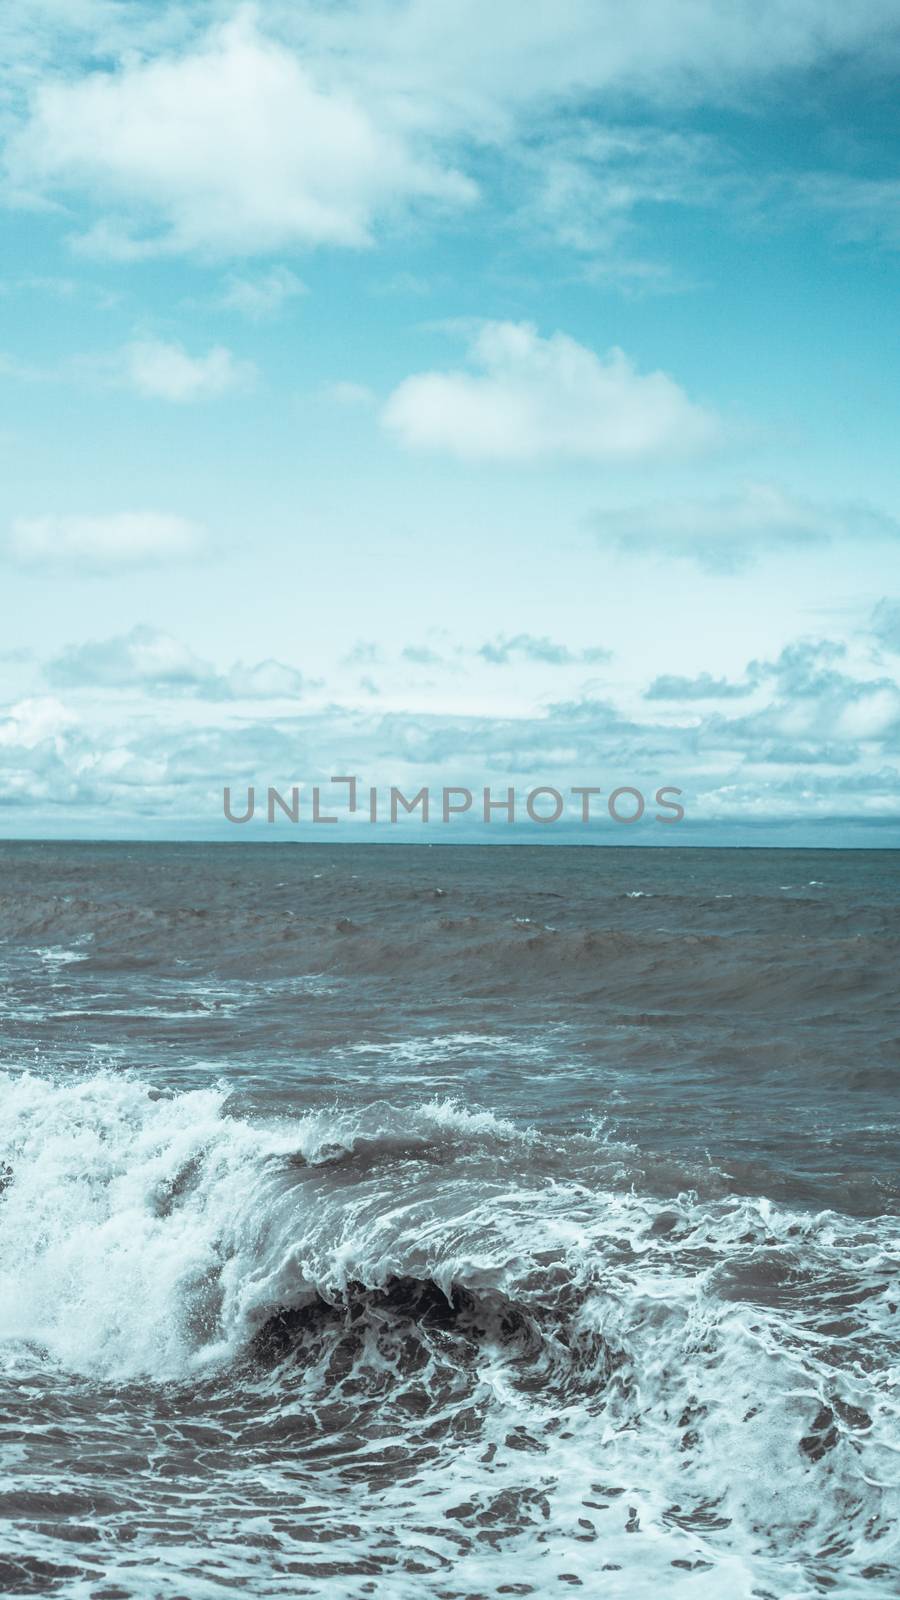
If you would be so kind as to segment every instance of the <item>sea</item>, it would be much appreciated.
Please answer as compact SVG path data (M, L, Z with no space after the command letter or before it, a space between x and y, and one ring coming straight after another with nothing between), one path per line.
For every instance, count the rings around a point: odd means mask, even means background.
M875 1600L900 1593L900 1118L900 852L855 850L271 844L0 844L0 1593L84 1600L221 1600L227 1596L459 1600L576 1592L618 1600Z

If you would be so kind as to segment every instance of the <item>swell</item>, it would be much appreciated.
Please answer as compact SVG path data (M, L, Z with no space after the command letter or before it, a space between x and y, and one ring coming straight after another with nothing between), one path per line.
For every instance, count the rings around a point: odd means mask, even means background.
M848 892L798 891L774 884L771 893L746 892L717 897L705 893L620 890L575 880L551 896L526 883L518 893L504 880L491 889L475 879L442 887L343 875L332 888L327 873L289 883L263 884L255 894L253 879L192 882L165 878L148 893L145 877L98 895L79 879L68 892L32 888L0 894L0 937L21 946L49 941L78 951L83 978L110 971L171 972L173 960L188 974L199 960L203 978L320 974L442 984L449 992L486 995L552 989L612 997L688 1009L694 1004L739 1005L749 1010L852 1001L858 1008L877 998L886 1015L898 1012L894 975L900 954L897 906Z

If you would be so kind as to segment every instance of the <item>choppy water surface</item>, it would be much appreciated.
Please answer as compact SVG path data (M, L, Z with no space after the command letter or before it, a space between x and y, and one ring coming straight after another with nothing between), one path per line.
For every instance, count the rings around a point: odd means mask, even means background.
M205 1600L206 1596L463 1597L584 1592L626 1600L894 1596L900 1586L897 1089L900 1053L900 856L878 853L443 847L0 845L0 1591L14 1595Z

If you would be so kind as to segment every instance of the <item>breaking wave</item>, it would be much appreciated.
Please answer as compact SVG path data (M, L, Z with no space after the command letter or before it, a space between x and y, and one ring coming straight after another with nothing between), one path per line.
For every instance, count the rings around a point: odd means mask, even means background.
M119 1408L157 1451L150 1497L177 1518L190 1500L191 1462L199 1449L212 1482L204 1514L229 1580L253 1583L251 1549L227 1519L235 1494L250 1500L276 1574L261 1593L295 1593L298 1572L356 1596L368 1578L390 1576L392 1597L421 1596L453 1568L454 1588L494 1585L502 1562L513 1593L548 1592L562 1581L621 1596L698 1595L814 1596L840 1581L841 1598L892 1592L898 1576L897 1219L799 1213L763 1199L682 1192L664 1201L636 1185L627 1148L595 1134L554 1143L484 1109L438 1099L400 1110L386 1101L272 1119L249 1116L228 1084L169 1095L134 1076L105 1073L62 1082L24 1072L0 1087L0 1334L4 1363L28 1385L38 1373L58 1423L85 1437L83 1492L87 1495L95 1418ZM98 1527L101 1550L124 1537L133 1487L114 1488L105 1452L96 1467L108 1508ZM23 1592L56 1592L65 1579L34 1576L35 1508L9 1573ZM133 1553L135 1593L177 1594L178 1586L154 1588L152 1539Z

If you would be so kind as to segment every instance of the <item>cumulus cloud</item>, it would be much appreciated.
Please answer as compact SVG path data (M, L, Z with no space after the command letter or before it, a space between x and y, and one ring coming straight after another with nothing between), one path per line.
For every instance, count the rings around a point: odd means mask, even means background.
M30 751L48 739L53 741L76 724L78 719L57 698L43 696L25 699L14 704L0 717L0 745L10 747L18 746Z
M55 697L40 696L21 700L0 711L0 804L4 809L20 807L27 816L33 816L35 805L46 799L52 804L86 804L103 799L85 788L78 774L83 761L84 735L78 724L78 718Z
M250 665L238 661L224 674L167 632L140 624L124 635L67 647L45 670L49 682L57 688L110 690L135 689L164 694L191 695L212 700L295 698L308 687L300 671L273 659Z
M856 692L858 681L848 676L842 669L847 656L847 647L844 642L826 639L802 639L785 646L774 661L751 661L746 674L755 681L766 676L774 680L780 693L786 700L819 699L825 694Z
M239 362L225 346L214 346L205 355L191 356L181 344L153 339L136 340L126 346L115 364L121 382L142 395L181 404L219 396L231 389L246 386L255 376L251 363Z
M21 517L13 520L4 553L17 564L32 568L74 570L87 575L165 564L198 556L206 547L207 535L201 526L185 518L157 512L145 511L86 516L52 514L38 517Z
M666 674L657 676L644 693L645 700L675 701L679 702L700 700L740 698L751 694L757 685L752 677L742 682L735 682L722 677L716 677L705 671L694 677Z
M76 355L54 365L25 362L0 352L0 374L28 383L72 382L90 387L130 390L142 396L182 404L218 397L231 390L251 387L258 374L252 362L237 359L227 347L216 344L204 354L191 355L180 342L147 337L133 340L111 353Z
M272 699L297 697L308 688L318 684L319 680L307 680L299 670L275 659L270 658L251 666L240 662L231 667L226 675L226 680L228 696L237 699Z
M40 82L27 121L11 142L7 160L11 179L22 192L88 194L106 207L103 215L82 239L84 249L123 260L182 251L214 256L249 255L293 245L366 246L381 215L411 202L465 203L474 197L474 185L406 134L401 113L395 121L370 109L337 72L318 82L296 52L258 30L253 12L248 9L182 51L143 58L131 54L112 70Z
M865 679L846 669L847 645L827 639L803 639L786 646L774 660L749 662L746 675L749 681L770 688L767 702L747 715L730 720L714 712L705 724L704 739L719 742L725 740L745 752L746 760L764 764L847 763L860 759L862 743L895 740L900 726L900 687L890 678Z
M222 309L235 311L254 322L264 321L277 315L289 301L308 293L308 288L292 270L282 265L276 265L266 272L253 276L230 274L217 303Z
M565 665L577 663L595 664L607 661L611 658L611 651L602 647L573 650L544 636L538 637L524 633L511 637L501 636L493 641L486 641L477 652L486 661L492 664L502 665L514 660L523 660L550 665Z
M577 251L590 251L603 270L644 286L670 286L667 269L622 245L635 207L645 200L694 203L698 176L715 176L722 152L680 148L664 125L637 132L635 106L660 125L676 107L733 106L791 74L837 68L891 72L900 56L900 25L894 0L673 0L562 0L554 9L498 0L487 10L475 0L352 0L340 5L267 0L265 6L241 6L223 26L219 4L124 6L116 0L36 0L0 15L0 121L18 123L7 156L7 190L27 205L88 202L95 218L81 237L84 248L123 260L179 251L220 258L322 244L356 247L370 243L382 226L424 205L463 206L477 196L470 172L503 163L505 192L530 190L522 210ZM828 173L805 177L795 193L820 213L833 212L850 235L885 233L896 243L896 193L890 178L858 184ZM621 119L611 164L591 136L579 152L556 137L565 115L590 130L592 104ZM267 298L236 288L235 307L254 317Z
M900 539L900 524L890 515L863 503L827 504L806 499L769 484L749 484L733 495L704 499L667 500L628 507L601 510L592 515L591 525L603 543L610 543L626 553L641 554L651 551L692 561L711 572L730 573L746 567L761 553L827 545L841 539Z
M469 353L473 370L432 371L409 377L393 392L382 411L383 426L408 448L442 451L472 461L521 461L545 459L598 460L684 453L713 443L719 429L713 414L692 402L674 380L661 371L641 374L623 351L614 348L602 357L560 331L544 339L530 323L489 322L482 325L471 341Z
M426 714L328 707L293 709L283 704L261 716L229 714L237 691L236 673L254 675L265 690L283 688L285 669L272 662L222 673L179 643L149 628L63 653L53 676L56 694L123 689L146 694L142 717L133 717L130 700L106 693L101 715L87 697L78 699L78 716L58 698L38 695L0 712L0 805L55 807L68 828L120 816L134 825L176 829L188 822L214 828L221 819L221 783L327 782L336 749L353 750L352 770L372 783L515 783L520 789L542 783L634 783L650 795L663 782L684 789L692 820L834 817L842 815L843 794L853 815L895 816L899 777L892 761L900 751L900 692L892 679L859 677L848 668L849 651L836 640L794 641L772 660L750 663L745 676L756 679L763 702L751 711L692 703L666 709L665 718L628 714L609 699L585 695L516 716Z
M140 687L152 690L201 691L215 686L219 677L212 665L196 656L190 649L168 634L148 626L138 625L127 634L102 641L70 646L49 664L46 676L55 687L129 688Z

